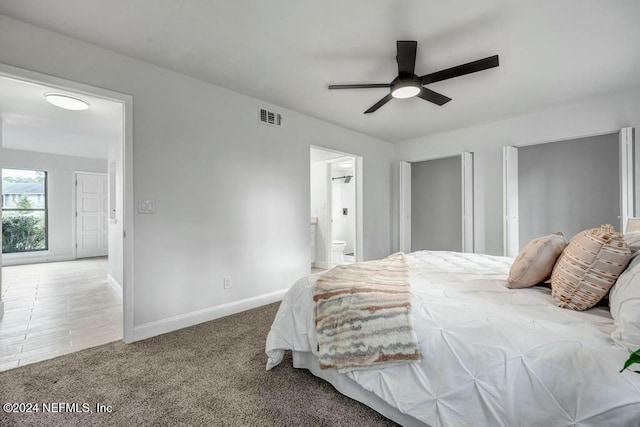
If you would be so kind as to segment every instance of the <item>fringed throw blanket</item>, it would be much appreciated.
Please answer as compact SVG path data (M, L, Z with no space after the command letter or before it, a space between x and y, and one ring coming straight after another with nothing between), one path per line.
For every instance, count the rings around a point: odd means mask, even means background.
M349 265L337 266L317 279L313 290L320 363L320 369L337 368L341 372L375 366L415 361L420 359L419 348L412 323L408 263L403 253L396 253L382 260Z

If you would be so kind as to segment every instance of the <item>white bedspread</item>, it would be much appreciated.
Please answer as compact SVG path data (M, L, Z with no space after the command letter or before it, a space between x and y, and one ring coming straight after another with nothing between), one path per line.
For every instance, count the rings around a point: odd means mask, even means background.
M350 372L347 376L403 413L432 426L640 426L640 375L628 371L618 373L629 353L615 346L609 335L614 326L607 309L597 308L584 312L576 312L556 307L552 301L549 289L539 287L517 290L505 288L507 272L513 259L473 254L422 251L408 255L412 290L414 323L423 358L419 363ZM313 314L312 287L315 277L311 276L297 282L285 296L267 339L268 369L280 363L285 349L318 353Z

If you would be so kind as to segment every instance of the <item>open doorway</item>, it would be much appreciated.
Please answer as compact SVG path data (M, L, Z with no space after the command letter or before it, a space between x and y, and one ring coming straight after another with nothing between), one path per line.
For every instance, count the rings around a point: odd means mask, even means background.
M125 201L124 168L125 142L131 131L125 124L125 105L130 108L130 97L7 66L0 66L0 112L2 119L0 157L3 197L2 222L2 264L0 290L0 371L20 366L124 338L129 342L132 334L131 307L127 304L124 269L125 249L123 238L124 224L130 220L124 211Z
M635 217L634 152L634 133L632 128L625 128L620 131L556 141L551 141L517 147L509 146L503 148L504 164L503 174L504 250L505 255L515 257L526 243L535 237L561 231L568 240L580 231L611 223L617 230L624 232L628 217Z
M312 272L317 272L332 268L337 265L354 263L363 259L362 254L362 158L351 154L311 146L310 153L310 180L311 244L311 262Z

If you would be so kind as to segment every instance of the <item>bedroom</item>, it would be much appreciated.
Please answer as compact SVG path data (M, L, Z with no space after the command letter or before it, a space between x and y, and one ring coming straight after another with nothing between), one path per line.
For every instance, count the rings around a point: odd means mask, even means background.
M366 3L369 14L361 15L362 3L349 6L343 16L334 12L346 7L337 1L318 7L288 2L257 6L248 2L177 8L168 2L131 4L90 2L81 4L63 2L0 3L0 63L133 96L133 200L157 199L156 215L135 216L132 253L134 267L128 284L132 303L130 340L139 340L278 300L297 279L308 274L309 149L311 145L362 156L364 171L364 260L378 259L399 250L398 162L452 156L468 150L474 152L474 249L479 253L502 255L502 147L573 138L639 126L640 109L635 1L608 8L596 2L547 2L514 10L506 1L470 2L444 7L412 2L399 9L388 2ZM395 76L395 41L404 39L419 41L418 70L429 72L498 53L502 64L496 69L439 85L454 101L440 109L413 100L393 102L367 117L361 113L384 94L375 92L340 93L326 91L327 84L389 80ZM284 127L272 129L257 122L258 109L266 107L284 115ZM194 198L179 191L186 182L194 193L209 195L199 200L198 209L184 209ZM300 61L302 69L290 68L290 56ZM224 276L232 277L231 288L223 289ZM297 104L309 90L308 107Z

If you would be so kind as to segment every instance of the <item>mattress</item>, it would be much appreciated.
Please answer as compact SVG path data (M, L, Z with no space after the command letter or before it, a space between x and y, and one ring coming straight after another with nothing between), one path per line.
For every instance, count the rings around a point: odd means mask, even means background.
M419 251L408 255L412 293L412 314L422 356L420 362L374 369L358 370L344 374L350 383L384 402L379 411L384 414L386 404L419 423L435 426L593 425L640 426L640 375L628 371L618 373L629 353L615 346L610 336L614 324L607 309L595 308L581 313L555 307L548 288L508 289L505 285L512 258L450 252ZM280 363L286 349L318 355L313 316L312 286L317 276L310 276L298 281L285 296L267 338L268 369Z

